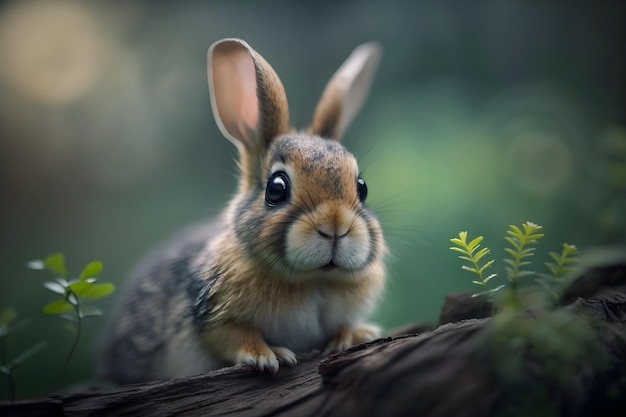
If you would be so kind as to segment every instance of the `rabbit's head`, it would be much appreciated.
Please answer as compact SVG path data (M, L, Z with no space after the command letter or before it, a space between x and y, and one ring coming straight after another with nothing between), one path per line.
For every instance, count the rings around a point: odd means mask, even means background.
M214 116L223 135L236 145L239 151L241 175L239 190L228 211L227 222L243 255L258 261L260 270L290 281L317 279L356 280L367 275L383 273L383 259L386 249L380 225L373 213L366 207L367 185L360 175L356 159L339 141L366 99L380 56L380 47L373 43L363 44L354 51L330 80L318 104L311 127L304 133L298 133L290 128L288 106L284 87L271 66L243 40L225 39L212 44L208 54L208 79Z

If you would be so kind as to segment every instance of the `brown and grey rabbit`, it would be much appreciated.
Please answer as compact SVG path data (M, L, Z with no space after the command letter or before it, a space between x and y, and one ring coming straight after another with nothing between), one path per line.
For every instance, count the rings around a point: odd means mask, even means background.
M238 147L241 176L237 193L219 219L190 228L144 261L137 269L112 318L110 329L101 346L100 376L122 384L196 374L231 364L246 364L262 371L278 372L279 364L296 365L296 354L314 350L332 353L379 337L379 327L363 322L373 309L384 288L385 270L383 259L387 251L380 224L365 204L367 189L354 156L338 142L366 99L380 56L380 46L371 42L357 47L328 83L316 110L311 127L304 134L290 129L287 100L283 86L271 66L243 40L225 39L212 44L208 53L208 80L214 116L223 135Z

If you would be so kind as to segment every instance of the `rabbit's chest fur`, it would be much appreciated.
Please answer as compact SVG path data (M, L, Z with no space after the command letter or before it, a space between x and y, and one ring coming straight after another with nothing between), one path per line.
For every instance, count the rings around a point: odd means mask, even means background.
M339 305L332 305L330 302L333 297L329 296L327 289L320 285L305 290L306 294L298 298L298 302L288 303L280 308L280 312L268 311L255 317L255 323L261 331L268 344L285 347L296 353L302 353L314 350L323 350L326 344L338 330L354 313Z
M364 280L360 282L334 282L330 280L314 280L302 283L287 283L278 278L260 274L251 268L236 275L223 277L217 281L212 291L213 309L209 316L207 325L211 326L213 321L225 320L252 324L261 332L266 342L270 345L286 347L296 353L302 353L314 350L323 350L330 339L343 327L350 327L361 321L372 309L378 294L378 284Z

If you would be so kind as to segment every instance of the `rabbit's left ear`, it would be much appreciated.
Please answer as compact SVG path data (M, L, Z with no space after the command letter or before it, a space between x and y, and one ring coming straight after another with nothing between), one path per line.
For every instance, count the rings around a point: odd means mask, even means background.
M382 47L378 43L370 42L358 46L335 73L327 85L317 106L309 133L332 139L340 140L349 125L362 107L366 99L382 54Z
M271 66L243 40L232 38L218 41L210 46L207 57L208 79L213 112L218 126L225 137L238 146L243 145L246 152L254 153L255 158L257 152L266 148L275 137L289 131L289 116L287 100L284 88L279 78Z

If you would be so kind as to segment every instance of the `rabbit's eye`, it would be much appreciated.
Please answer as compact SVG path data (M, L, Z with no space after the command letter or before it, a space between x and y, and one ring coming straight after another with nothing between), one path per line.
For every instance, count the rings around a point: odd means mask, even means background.
M265 197L267 205L274 206L284 202L289 198L290 190L290 186L289 179L286 173L282 171L277 171L271 175L267 183Z
M359 177L357 180L357 190L359 198L361 202L364 202L367 196L368 191L367 186L363 178Z

